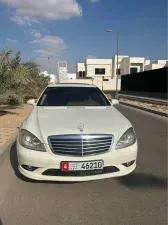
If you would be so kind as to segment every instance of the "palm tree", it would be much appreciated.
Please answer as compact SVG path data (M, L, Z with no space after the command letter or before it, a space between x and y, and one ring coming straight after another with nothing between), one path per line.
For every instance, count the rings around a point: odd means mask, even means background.
M21 58L20 51L15 54L13 54L12 50L8 48L5 48L0 51L0 102L5 102L10 98L14 99L14 100L19 102L21 105L27 96L31 96L38 97L41 92L48 83L48 79L40 74L40 68L38 64L34 61L32 61L32 60L21 63Z

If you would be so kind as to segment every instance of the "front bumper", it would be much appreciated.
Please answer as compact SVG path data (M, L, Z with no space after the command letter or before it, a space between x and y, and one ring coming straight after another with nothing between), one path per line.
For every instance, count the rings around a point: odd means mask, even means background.
M19 162L18 168L21 173L25 176L31 179L37 180L56 181L70 181L68 182L77 181L75 182L94 180L107 178L123 176L128 174L132 172L136 168L137 148L137 143L129 147L123 149L117 150L112 150L106 153L100 155L96 155L83 157L78 157L62 156L54 154L50 151L48 146L46 146L48 152L41 152L29 150L22 147L17 140L17 148L18 164ZM113 167L117 168L117 171L110 172L101 174L97 174L84 176L76 175L58 175L56 172L56 175L44 175L45 171L52 170L60 171L60 167L61 161L91 161L94 160L104 160L104 167ZM27 168L26 170L24 165L29 166L36 167L35 171L29 171ZM131 166L127 167L122 164L133 161L134 161Z

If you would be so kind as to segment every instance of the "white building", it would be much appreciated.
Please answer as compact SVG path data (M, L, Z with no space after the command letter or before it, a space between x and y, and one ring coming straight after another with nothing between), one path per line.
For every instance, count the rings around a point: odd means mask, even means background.
M154 60L156 61L151 61L153 62L145 66L145 70L151 70L158 69L162 68L166 66L168 62L168 60Z
M66 79L62 79L58 82L64 83L66 82L73 83L79 83L94 84L100 88L101 89L108 91L113 91L120 90L121 86L121 75L126 75L128 74L141 72L145 70L147 68L151 69L155 69L157 67L153 65L151 68L151 61L147 60L143 57L130 57L126 55L119 55L118 58L118 72L117 69L117 57L116 55L110 59L87 58L84 62L77 63L76 68L76 74L74 73L68 73L67 70L67 63L65 67L61 66L60 66L59 70L60 72L59 74L61 78L62 74L63 71L64 77L66 74ZM159 60L152 63L160 66L159 68L163 67L167 65L168 65L168 61L164 60Z
M77 63L76 73L76 77L79 78L85 77L86 70L85 65L85 63Z
M102 77L108 77L114 79L116 79L117 73L117 57L116 55L110 59L86 59L84 63L78 63L77 66L77 78L86 78L99 76L98 77L104 76ZM119 55L118 58L118 75L124 75L132 73L136 73L144 71L144 68L146 64L150 64L150 60L145 60L145 58L143 57L131 57L124 55Z
M145 68L149 68L151 64L150 60L147 60L143 57L130 57L126 55L119 55L118 58L118 77L117 74L117 57L116 55L110 59L93 59L95 58L86 59L84 63L77 63L77 69L76 74L77 76L75 82L92 83L96 85L100 88L103 88L103 90L116 90L116 86L118 91L119 89L120 91L121 81L121 75L126 75L128 74L141 72L145 70ZM157 62L159 65L164 64L165 66L166 60L158 60ZM153 69L157 67L155 67L154 66L150 68Z
M136 73L144 71L145 64L146 62L144 57L124 57L121 62L120 67L120 74L123 75L134 73Z
M86 72L86 76L89 77L96 77L94 76L101 77L111 77L112 71L112 59L86 59L85 64Z
M100 88L104 90L116 90L116 85L117 79L112 77L113 69L112 71L113 66L112 64L113 60L111 59L99 59L87 58L84 63L78 63L77 66L77 78L75 82L91 83L94 84ZM119 76L118 83L118 90L120 90L120 86L121 80Z
M58 82L61 82L68 81L68 76L67 73L68 75L68 71L67 62L65 61L58 61Z
M101 77L111 77L112 71L112 59L93 59L89 58L91 59L86 59L84 63L78 63L77 66L77 78L84 78Z
M150 64L151 62L151 60L147 59L149 60L145 60L145 66Z
M121 75L121 64L124 58L125 59L129 58L129 56L121 55L118 56L118 74L117 71L117 56L116 55L112 57L112 78L115 78L117 74L120 75Z

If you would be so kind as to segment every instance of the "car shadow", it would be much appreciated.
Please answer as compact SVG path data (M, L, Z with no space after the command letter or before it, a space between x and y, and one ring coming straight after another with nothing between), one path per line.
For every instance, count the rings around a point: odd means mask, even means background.
M148 188L152 187L157 188L161 188L165 189L167 186L167 180L163 178L158 177L154 175L150 175L143 173L141 173L135 172L127 176L119 177L117 179L121 184L130 188ZM56 184L69 184L80 183L78 182L65 182L47 181L39 181L30 179L25 177L19 172L18 167L18 163L16 147L16 141L12 146L10 152L10 162L16 176L21 180L25 182L32 183L37 183Z
M49 181L43 181L33 180L26 177L22 175L18 169L18 161L17 154L16 145L16 141L12 146L10 152L10 162L15 174L17 177L18 178L23 181L25 182L34 183L40 183L55 184L70 184L79 183L77 182L65 182Z
M141 173L135 172L131 174L126 176L120 177L118 179L121 184L126 186L130 188L161 188L166 189L167 185L167 179L161 178L154 175L150 175L143 173Z
M3 225L1 218L0 219L0 225Z
M0 116L3 116L8 114L13 115L18 115L20 114L14 111L10 111L13 110L20 109L23 107L19 105L3 105L5 106L0 106Z
M9 113L6 111L0 111L0 116L4 116L5 115Z

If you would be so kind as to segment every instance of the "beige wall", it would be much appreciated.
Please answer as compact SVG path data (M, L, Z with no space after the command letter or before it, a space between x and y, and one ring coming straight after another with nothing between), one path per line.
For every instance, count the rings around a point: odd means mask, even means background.
M153 64L146 65L145 68L146 71L149 70L159 69L164 67L164 65L162 64L157 64L153 63Z
M145 60L145 65L149 65L151 61L149 60Z
M86 68L86 76L88 77L92 77L99 76L97 77L107 76L111 76L112 74L112 59L86 59L86 64L85 62ZM97 68L104 68L105 70L105 74L103 75L99 75L95 74L95 69Z
M67 73L68 79L76 79L76 73L68 73L68 75Z
M117 56L115 56L117 55L113 56L112 61L113 65L112 66L112 77L116 79L116 75L117 65ZM121 68L122 60L125 58L129 58L129 56L124 55L120 55L118 57L118 61L119 65L118 66L120 70Z
M85 63L77 63L77 72L81 71L85 71Z
M109 76L109 81L103 81L103 89L104 91L107 90L115 91L116 89L116 80L112 79ZM90 79L76 79L74 80L68 80L68 83L77 83L92 84L92 80ZM93 81L93 84L100 88L102 91L102 78L96 77L95 77ZM118 79L118 90L120 90L121 86L121 79Z
M137 64L142 63L144 64L145 62L145 58L143 57L130 57L130 63L139 63Z
M152 62L154 63L152 64L161 64L165 65L167 62L167 60L156 60Z
M145 71L144 70L145 58L141 57L127 57L126 59L126 57L122 59L120 68L121 74L121 75L125 75L130 74L130 69L133 68L137 68L137 72Z
M85 63L77 63L76 76L78 79L79 77L79 72L81 71L83 71L81 72L86 71Z
M111 64L107 65L103 64L102 65L98 64L100 65L87 65L87 77L91 77L98 76L100 77L105 76L110 76L111 78L111 66L112 68ZM105 75L96 75L95 73L95 69L98 68L104 68L105 70Z
M130 58L128 57L126 58L124 58L122 59L120 69L121 75L125 75L130 73Z
M86 64L90 64L93 65L91 64L97 65L95 64L100 65L98 64L107 65L105 64L109 65L108 64L112 65L112 59L86 59Z

